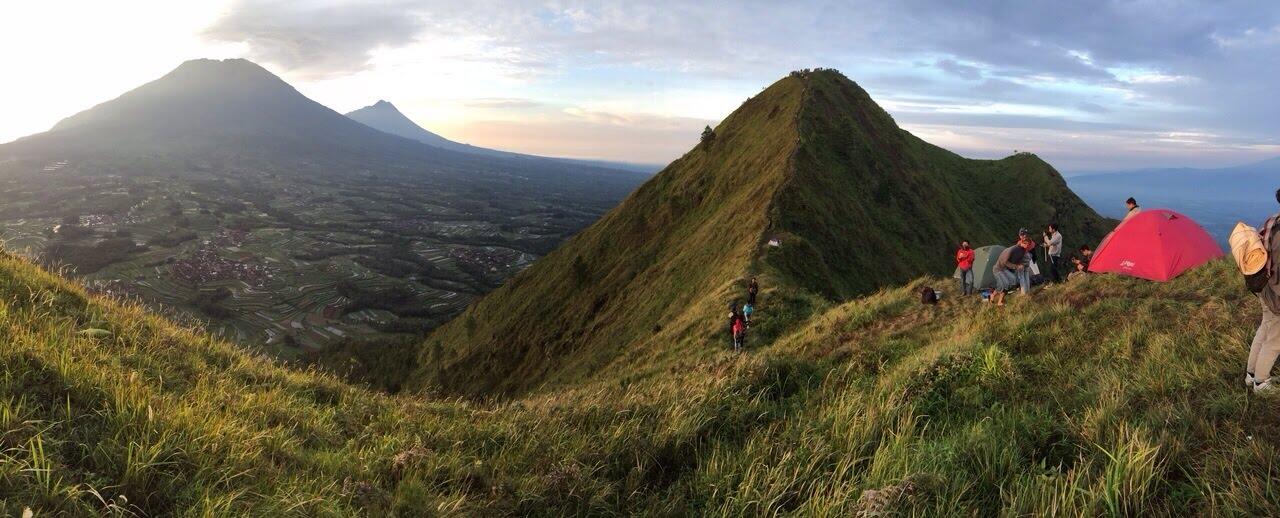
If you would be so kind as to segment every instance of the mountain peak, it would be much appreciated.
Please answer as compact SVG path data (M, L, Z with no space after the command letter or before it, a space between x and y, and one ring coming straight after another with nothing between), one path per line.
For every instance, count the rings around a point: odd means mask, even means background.
M371 106L375 107L387 109L396 109L396 107L391 103L385 100L379 100Z
M721 319L728 303L741 304L743 280L757 275L767 287L772 319L764 316L753 334L773 338L788 331L787 320L830 301L846 300L927 274L948 274L954 267L950 252L962 238L981 245L1009 242L1019 227L1055 221L1078 242L1095 242L1105 234L1107 223L1069 191L1054 168L1029 157L998 161L968 160L905 132L857 84L833 69L799 70L779 80L729 114L708 138L659 173L603 218L430 335L426 351L439 351L430 371L419 371L418 383L450 393L473 395L513 394L586 378L609 369L625 369L643 355L679 354L712 348L711 343L681 344L681 331ZM1020 203L1006 208L996 201L1012 197ZM626 236L627 247L617 247L617 236Z

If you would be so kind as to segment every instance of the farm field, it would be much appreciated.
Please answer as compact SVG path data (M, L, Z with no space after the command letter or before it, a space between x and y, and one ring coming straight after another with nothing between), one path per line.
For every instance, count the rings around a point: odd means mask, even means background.
M454 316L479 295L486 293L607 211L609 204L597 199L575 200L568 196L537 197L514 190L487 190L482 183L469 189L443 188L426 175L333 174L323 171L259 169L131 158L114 163L97 160L82 165L71 159L37 163L12 162L0 165L0 238L5 248L76 275L94 290L140 300L152 308L189 322L201 321L211 333L235 342L265 347L270 353L288 359L343 343L394 334L422 334Z

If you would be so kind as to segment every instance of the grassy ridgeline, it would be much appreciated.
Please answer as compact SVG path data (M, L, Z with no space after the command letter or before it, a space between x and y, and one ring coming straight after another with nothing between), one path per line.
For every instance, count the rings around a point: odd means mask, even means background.
M408 384L471 397L518 396L588 382L634 377L703 361L712 345L727 339L712 324L724 322L729 302L743 303L746 278L759 274L765 287L778 287L788 304L766 303L759 309L788 312L796 322L834 301L845 301L928 274L947 275L956 267L949 255L963 238L977 245L1014 242L1019 227L1059 221L1069 246L1098 243L1112 226L1071 192L1056 170L1032 154L1019 154L1000 160L970 160L927 143L901 129L859 86L833 70L794 72L745 102L714 129L714 138L704 141L649 180L609 213L435 331L425 341L418 367ZM777 237L782 247L766 245Z
M1277 402L1254 400L1248 415L1240 375L1258 310L1225 261L1197 270L1167 285L1102 277L1016 301L1003 309L952 299L933 309L915 303L918 282L827 309L769 347L740 355L716 351L688 367L630 384L613 380L507 402L486 404L374 393L317 373L294 371L110 300L96 298L24 261L0 256L0 481L0 515L14 515L28 506L41 513L308 516L475 514L682 513L729 515L781 513L844 515L859 512L994 514L1274 514L1280 503L1268 480L1280 462ZM93 338L76 333L87 328L107 329L113 336Z

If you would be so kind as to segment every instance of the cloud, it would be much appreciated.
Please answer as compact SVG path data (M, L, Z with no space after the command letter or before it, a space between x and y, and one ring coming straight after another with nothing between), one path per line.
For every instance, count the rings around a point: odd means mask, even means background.
M1079 110L1087 113L1098 114L1110 113L1112 110L1099 104L1087 101L1081 101L1076 104L1076 106Z
M491 109L524 109L542 107L544 103L530 99L518 98L476 98L463 101L463 105L470 108Z
M608 92L625 83L638 101L645 97L633 83L642 76L652 90L728 88L750 94L743 84L762 86L796 68L831 66L842 69L883 102L912 97L972 107L969 113L948 114L949 124L981 126L1004 114L982 108L1012 104L1040 106L1035 127L1068 135L1086 121L1172 132L1188 130L1244 140L1280 132L1280 100L1272 86L1280 83L1280 4L1229 0L1211 3L1146 0L1127 2L1080 0L1067 9L1057 2L955 2L948 0L903 0L899 2L802 0L794 2L674 0L662 3L573 0L384 0L379 2L242 0L205 32L209 38L245 44L251 56L318 78L363 72L384 49L418 49L461 62L484 64L510 80L566 87L568 92ZM1131 144L1152 152L1149 141L1092 141L1101 156ZM587 110L566 116L608 124L636 124ZM551 93L548 99L528 94L536 103L581 105ZM1046 137L1044 154L1052 158L1054 140ZM494 100L490 108L521 109ZM909 120L915 112L893 112Z
M411 1L385 1L365 3L242 0L204 31L204 36L215 41L246 43L251 59L277 64L301 77L319 78L351 74L369 68L370 52L381 47L395 47L411 44L424 25Z
M941 70L966 80L976 80L982 78L982 74L981 69L973 66L961 64L952 59L944 59L936 62L935 66Z

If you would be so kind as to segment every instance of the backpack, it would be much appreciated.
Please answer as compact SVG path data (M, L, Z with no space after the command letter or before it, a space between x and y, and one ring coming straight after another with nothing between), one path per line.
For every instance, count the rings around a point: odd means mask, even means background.
M1259 294L1266 289L1270 279L1270 272L1272 269L1273 262L1276 258L1269 256L1266 266L1254 274L1244 276L1246 288L1252 293ZM1274 237L1276 217L1272 217L1267 220L1262 231L1264 248L1271 255L1272 241Z
M920 290L921 299L921 303L928 305L937 304L938 298L936 291L930 287L925 287Z

